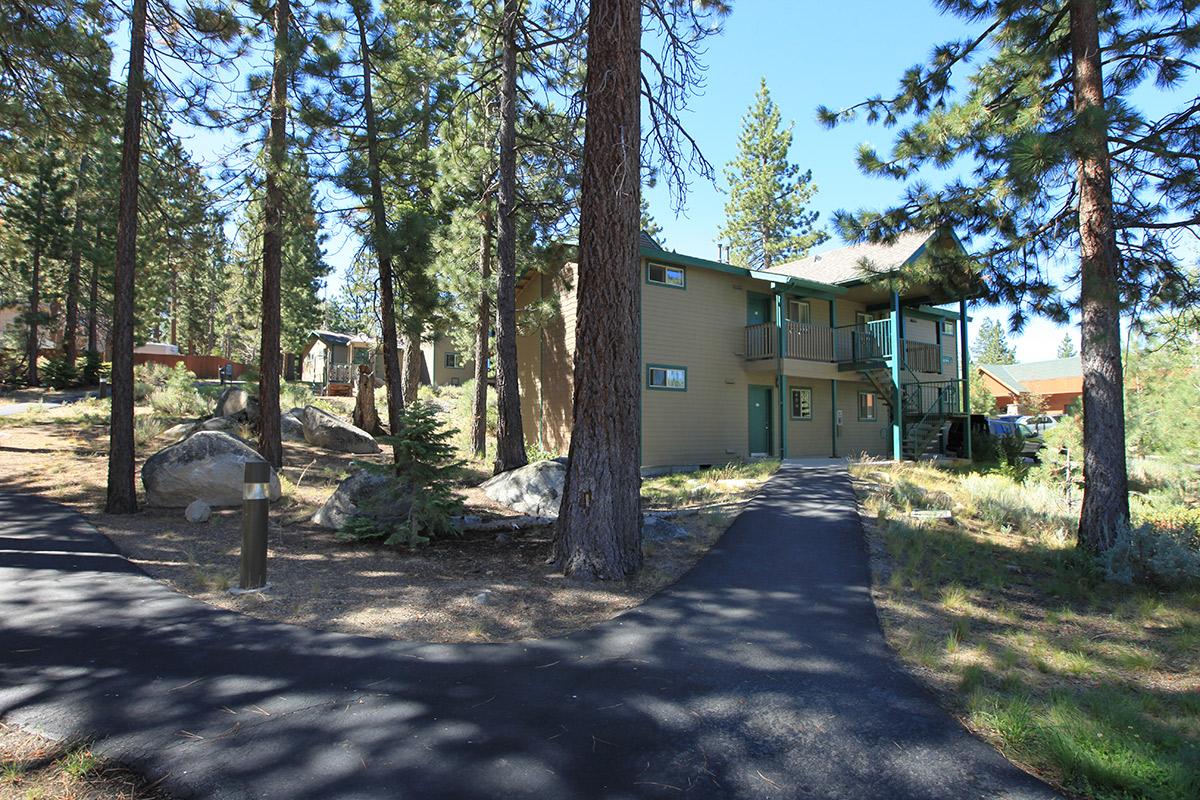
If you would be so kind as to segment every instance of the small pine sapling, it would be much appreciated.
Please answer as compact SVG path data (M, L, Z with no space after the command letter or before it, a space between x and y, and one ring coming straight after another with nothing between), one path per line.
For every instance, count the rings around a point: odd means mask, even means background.
M432 405L418 401L404 407L399 416L399 429L394 435L379 437L380 442L394 448L395 464L359 463L368 472L388 478L360 504L360 512L350 519L339 533L339 538L361 540L382 539L385 545L412 547L429 542L433 537L457 533L451 519L463 506L453 486L463 466L450 442L457 431L444 427Z

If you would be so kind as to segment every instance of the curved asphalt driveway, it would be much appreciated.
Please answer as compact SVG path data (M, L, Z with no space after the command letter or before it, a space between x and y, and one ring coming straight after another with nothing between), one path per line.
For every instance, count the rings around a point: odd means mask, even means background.
M198 604L144 576L77 515L42 499L0 494L0 716L55 736L103 737L97 750L157 777L182 798L632 798L636 797L907 798L1049 798L1057 795L968 734L894 663L883 640L869 595L867 563L849 482L843 469L788 467L772 479L712 551L682 581L616 620L565 638L511 644L433 645L377 640L266 623Z

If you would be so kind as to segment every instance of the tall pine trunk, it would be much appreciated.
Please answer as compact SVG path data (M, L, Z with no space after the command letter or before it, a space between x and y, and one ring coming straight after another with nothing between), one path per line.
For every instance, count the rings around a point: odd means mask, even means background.
M595 579L620 579L641 567L640 458L640 294L638 246L640 178L639 150L640 4L637 0L592 0L588 22L585 137L582 176L573 425L566 482L555 533L554 558L566 574Z
M99 264L97 255L102 234L102 228L98 223L95 233L95 244L91 261L91 267L89 279L89 289L87 335L87 349L89 353L97 353L98 339L99 285Z
M473 453L480 459L486 458L487 436L487 404L489 344L489 332L492 320L489 287L491 276L491 253L494 224L490 206L490 198L484 198L481 217L482 229L480 240L479 268L480 272L480 289L476 320L474 356L475 363L471 437Z
M31 255L31 266L29 296L29 308L27 326L26 355L27 359L26 374L26 382L29 387L39 386L38 359L40 348L39 325L40 318L41 262L42 249L40 241L35 241ZM42 197L39 196L39 211Z
M114 275L114 299L111 325L112 351L111 381L112 385L110 435L106 511L113 514L129 514L137 511L135 476L133 368L136 254L140 144L143 115L144 61L146 32L147 0L134 0L129 53L129 69L124 117Z
M409 331L405 333L402 351L403 368L402 377L402 391L404 403L410 404L416 401L420 384L422 357L419 334Z
M79 324L79 303L83 239L83 214L81 204L84 179L89 162L89 155L85 152L80 159L75 194L74 222L72 235L67 287L63 349L67 364L74 365L78 356L77 335Z
M372 230L380 285L380 307L385 385L388 403L388 430L393 435L398 435L404 394L396 323L391 246L383 194L378 143L377 123L373 104L371 63L365 16L367 12L358 2L353 5L358 30L363 73L363 108L366 128L368 163L373 225ZM399 458L394 449L393 458Z
M259 388L260 422L259 452L265 460L277 469L282 467L282 451L279 397L281 363L280 344L281 317L280 292L282 261L282 233L284 197L280 179L286 167L287 74L288 32L290 21L290 0L276 0L273 18L275 36L273 72L270 103L271 109L265 188L263 254L262 315Z
M496 381L498 400L498 416L496 472L503 472L527 465L520 402L517 359L515 286L516 280L516 197L517 26L520 16L520 0L506 0L502 20L503 38L501 90L500 95L499 175L498 190L499 212L497 311Z
M1107 142L1107 126L1096 1L1072 0L1070 10L1075 112L1080 130L1078 164L1080 255L1081 263L1081 358L1083 379L1084 433L1084 492L1078 534L1079 545L1098 553L1112 546L1117 530L1129 523L1128 479L1126 470L1123 371L1121 357L1118 280L1119 261L1116 243L1111 171Z

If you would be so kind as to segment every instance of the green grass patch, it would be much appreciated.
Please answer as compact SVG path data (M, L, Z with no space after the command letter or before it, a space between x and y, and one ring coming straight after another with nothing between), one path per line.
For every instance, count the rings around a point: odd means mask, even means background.
M746 462L732 462L728 464L690 472L678 472L645 479L642 483L641 495L644 503L653 508L675 508L716 503L740 499L753 492L780 467L778 459Z

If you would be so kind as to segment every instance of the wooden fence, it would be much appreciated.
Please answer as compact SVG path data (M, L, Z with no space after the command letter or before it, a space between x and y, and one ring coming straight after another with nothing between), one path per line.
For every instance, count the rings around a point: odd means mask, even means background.
M199 378L206 379L219 379L219 368L232 363L234 379L238 379L248 369L247 365L237 362L233 362L218 356L188 355L179 355L148 353L133 353L134 365L149 363L155 363L173 367L177 364L182 363Z

